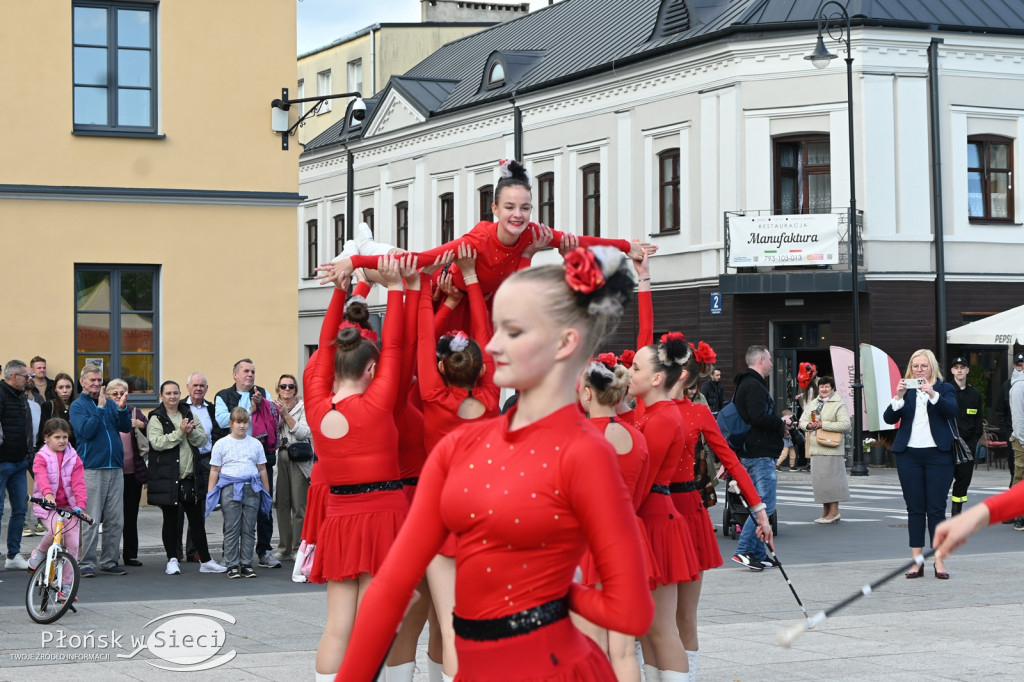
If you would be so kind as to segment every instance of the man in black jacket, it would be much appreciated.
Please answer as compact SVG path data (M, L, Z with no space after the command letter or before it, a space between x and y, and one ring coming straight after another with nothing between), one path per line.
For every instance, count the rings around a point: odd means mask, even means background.
M771 516L776 506L777 476L774 464L782 450L784 434L792 423L790 417L780 418L775 412L767 381L773 366L770 352L764 345L754 345L747 349L745 356L747 369L739 373L734 380L736 387L733 398L738 414L750 427L742 452L736 452L742 464L747 470L762 501L766 506L766 515ZM756 536L757 523L749 516L742 530L733 561L755 571L777 565L768 556L763 544Z
M725 402L724 395L724 388L721 383L721 370L714 368L711 373L709 378L702 388L702 392L712 413L716 415L722 408Z
M3 436L0 440L0 495L5 494L10 499L11 509L7 537L5 569L24 570L28 568L28 561L20 554L23 528L27 510L27 482L26 473L29 467L34 437L30 435L30 423L26 401L24 394L29 381L29 372L25 362L11 359L4 367L4 379L0 384L0 426ZM0 496L0 519L3 514L3 502Z
M971 452L975 452L976 447L983 433L982 397L979 391L967 383L968 367L966 357L958 356L952 360L951 372L955 381L958 410L956 423L959 434L967 444ZM952 515L958 515L967 499L967 491L973 476L974 464L973 460L955 466L952 490Z

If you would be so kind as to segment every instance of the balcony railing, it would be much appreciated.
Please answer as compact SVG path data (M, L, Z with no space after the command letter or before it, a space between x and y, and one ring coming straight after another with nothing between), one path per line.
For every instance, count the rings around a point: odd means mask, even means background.
M749 266L737 264L733 266L729 266L733 252L732 245L733 227L732 222L737 218L761 217L768 216L783 218L771 210L733 211L724 213L724 231L726 274L737 274L763 272L765 267L770 270L801 271L819 271L823 270L850 271L849 218L849 208L834 207L829 213L836 215L838 219L838 262L825 264L804 261L796 262L781 258L774 263L763 260ZM858 233L857 248L858 268L864 267L863 249L863 230L864 218L863 211L858 210L856 219Z

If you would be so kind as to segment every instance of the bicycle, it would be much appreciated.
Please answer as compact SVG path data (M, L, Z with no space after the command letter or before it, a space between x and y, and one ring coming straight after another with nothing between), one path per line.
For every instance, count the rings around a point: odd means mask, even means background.
M78 512L70 508L60 507L43 499L32 497L30 501L57 514L53 543L47 551L46 558L32 573L26 592L26 608L33 621L42 624L50 624L61 618L68 610L77 613L74 603L78 591L81 578L78 562L67 550L64 544L64 519L76 518L92 525L93 521L85 516L84 512Z

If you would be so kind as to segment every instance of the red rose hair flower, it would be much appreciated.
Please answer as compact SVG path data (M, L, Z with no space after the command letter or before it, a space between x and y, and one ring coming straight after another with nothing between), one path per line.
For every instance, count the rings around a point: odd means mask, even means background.
M631 368L635 355L635 351L631 349L626 349L620 354L619 358L619 362L624 365L627 369Z
M701 363L706 364L714 364L717 359L716 353L710 345L703 341L699 341L698 345L689 344L696 360Z
M564 260L566 284L573 290L585 294L590 294L604 284L605 280L601 265L597 261L593 253L587 249L580 247L565 255Z
M600 354L596 357L596 361L602 364L612 371L618 363L618 358L612 353L606 352Z
M344 321L339 326L338 330L339 332L343 329L350 327L359 328L361 337L373 343L379 343L379 336L375 331L363 328L348 321Z

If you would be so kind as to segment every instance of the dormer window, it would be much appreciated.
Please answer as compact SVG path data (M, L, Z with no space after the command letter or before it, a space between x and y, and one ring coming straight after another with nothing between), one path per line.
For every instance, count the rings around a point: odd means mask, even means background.
M499 61L495 61L491 66L488 74L487 87L495 87L504 85L505 79L505 73L503 65Z
M542 51L532 51L521 50L517 51L495 51L489 56L482 73L480 89L480 93L487 91L518 86L543 59L546 53Z

